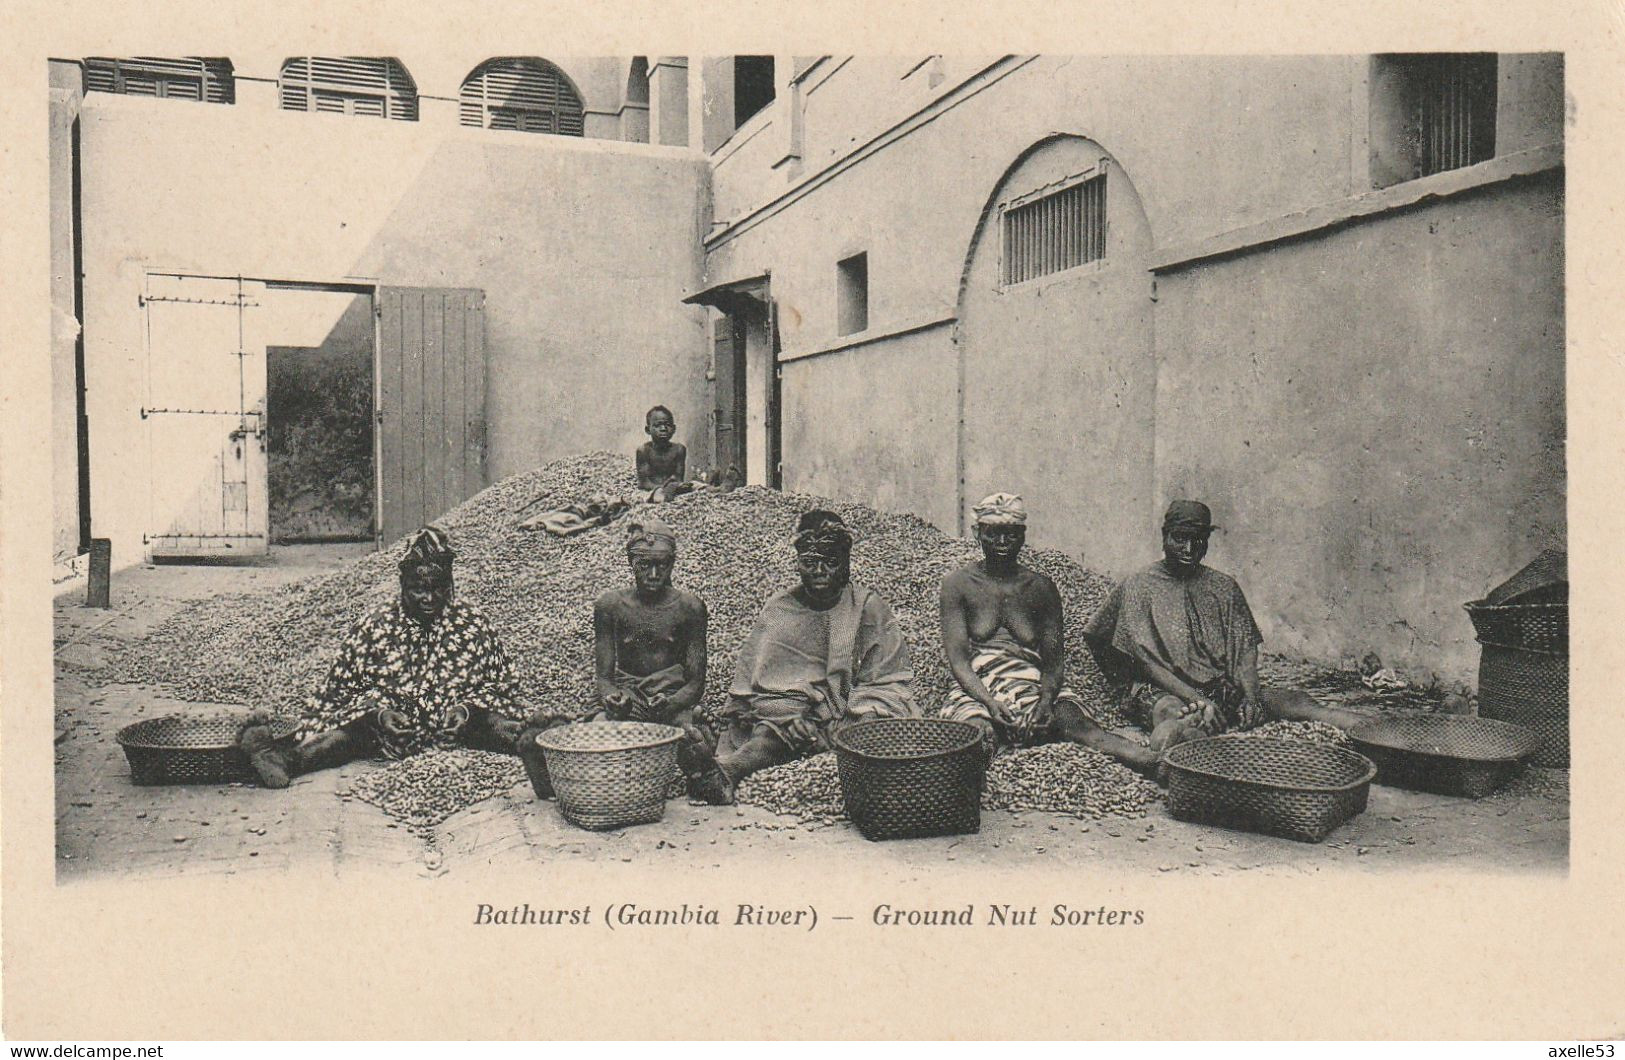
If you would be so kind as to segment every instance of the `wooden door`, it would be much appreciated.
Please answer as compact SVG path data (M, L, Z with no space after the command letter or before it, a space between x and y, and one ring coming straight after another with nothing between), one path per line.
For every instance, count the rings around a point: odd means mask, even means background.
M154 274L148 277L142 303L146 326L146 387L141 413L147 428L149 483L146 540L153 557L264 555L269 544L265 415L266 389L265 348L252 316L263 286L243 280Z
M472 289L382 287L378 293L378 471L380 540L387 544L436 519L486 486L484 292Z
M714 326L714 363L715 367L713 424L715 433L715 464L717 469L724 471L730 467L737 467L743 476L746 470L745 448L746 378L744 363L744 342L738 318L731 314L723 314L716 319Z

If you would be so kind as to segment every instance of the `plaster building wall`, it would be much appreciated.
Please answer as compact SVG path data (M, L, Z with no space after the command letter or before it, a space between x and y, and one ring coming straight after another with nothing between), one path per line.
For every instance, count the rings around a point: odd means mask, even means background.
M73 138L81 97L76 72L53 67L50 72L50 93L48 147L51 262L52 347L51 432L53 508L53 562L73 558L80 546L80 503L78 445L76 347L78 332L74 291L73 212Z
M83 114L87 356L95 534L112 538L118 563L139 559L148 472L139 409L144 351L138 297L148 270L309 282L481 288L486 292L488 471L492 480L564 455L602 447L630 453L642 439L642 414L651 403L667 403L688 424L702 423L709 404L704 376L704 313L679 301L697 282L705 163L679 149L546 136L96 94L86 98ZM687 441L703 455L703 438Z
M1277 376L1314 378L1324 361L1372 366L1366 405L1415 410L1418 387L1455 381L1380 368L1402 354L1368 341L1392 301L1427 292L1432 302L1394 319L1435 318L1405 355L1472 333L1471 365L1496 378L1535 372L1515 389L1451 388L1456 407L1436 434L1361 465L1365 473L1433 483L1429 501L1396 487L1368 491L1367 523L1383 528L1360 558L1300 542L1236 563L1261 534L1216 541L1212 558L1252 582L1270 642L1333 662L1374 647L1389 662L1469 679L1477 656L1458 606L1532 556L1538 542L1562 533L1564 482L1560 459L1535 458L1512 483L1500 477L1514 457L1459 443L1462 424L1493 422L1542 453L1562 449L1561 220L1527 226L1531 212L1501 186L1530 177L1561 183L1562 57L1500 56L1496 160L1386 199L1372 187L1372 56L1185 58L1018 57L946 72L921 106L900 118L871 102L887 76L907 83L901 60L848 59L815 88L819 64L802 81L798 169L754 143L782 140L761 125L787 121L788 93L717 151L705 278L711 285L768 273L780 314L785 486L909 508L951 532L962 528L966 504L991 487L1024 490L1035 508L1034 544L1062 548L1115 576L1156 557L1156 516L1172 491L1195 490L1219 459L1189 463L1192 437L1220 431L1231 475L1249 473L1253 422L1267 410L1296 425L1285 393L1203 392L1189 379L1208 330L1257 326L1250 304L1296 342L1274 356ZM1031 147L1059 135L1088 140L1110 159L1139 206L1139 221L1111 216L1115 298L1082 275L995 297L974 237L989 201L1030 190L1019 166ZM1367 418L1316 420L1314 445L1281 439L1280 475L1249 518L1310 533L1302 509L1347 522L1326 479L1346 451L1368 442ZM1173 265L1246 251L1288 279L1308 267L1291 254L1298 238L1328 243L1313 282L1319 302L1259 290L1236 266L1191 265L1204 279L1200 311L1185 304L1199 289ZM837 334L836 263L860 251L868 255L868 327L858 335ZM1407 220L1420 195L1445 195L1481 236L1450 244ZM1454 501L1473 513L1475 546L1457 547L1433 511ZM965 428L957 453L913 441L919 424ZM1329 237L1352 219L1385 237L1372 243ZM1052 442L1061 434L1093 443L1071 464ZM1486 283L1483 268L1518 272L1517 284ZM871 416L901 396L901 413Z
M1157 313L1157 494L1207 498L1221 526L1209 562L1240 577L1273 648L1331 660L1375 646L1386 660L1426 663L1454 678L1470 678L1478 657L1470 621L1461 608L1546 548L1566 541L1562 179L1548 172L1295 241L1162 274ZM1156 542L1148 527L1141 549L1153 558Z

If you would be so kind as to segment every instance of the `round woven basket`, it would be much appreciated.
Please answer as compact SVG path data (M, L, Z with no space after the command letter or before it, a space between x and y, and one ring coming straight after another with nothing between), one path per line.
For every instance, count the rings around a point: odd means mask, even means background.
M246 757L236 745L247 716L226 714L192 715L178 714L140 721L121 728L116 737L128 760L134 785L162 785L251 782L254 778ZM279 715L270 720L273 736L280 741L290 741L299 729L298 719Z
M1541 736L1542 744L1531 760L1534 765L1557 768L1569 768L1569 660L1567 655L1525 650L1486 643L1482 645L1478 687L1479 711L1482 716L1526 727Z
M1299 741L1262 738L1239 739L1222 736L1185 742L1167 750L1163 759L1169 771L1168 805L1171 815L1182 820L1212 824L1307 842L1318 842L1338 826L1365 809L1376 766L1364 756L1338 748Z
M1350 737L1358 750L1378 766L1377 783L1443 794L1478 798L1490 793L1517 773L1525 760L1539 749L1542 737L1528 728L1484 718L1421 714L1412 716L1396 715L1372 720L1351 730Z
M875 841L975 833L980 828L980 798L986 766L978 729L968 724L944 719L888 718L857 722L834 733L839 778L848 815L864 837Z
M663 816L668 789L677 771L677 749L682 733L675 727L655 723L623 721L569 725L550 729L537 735L562 815L572 824L588 830L603 830L656 821Z

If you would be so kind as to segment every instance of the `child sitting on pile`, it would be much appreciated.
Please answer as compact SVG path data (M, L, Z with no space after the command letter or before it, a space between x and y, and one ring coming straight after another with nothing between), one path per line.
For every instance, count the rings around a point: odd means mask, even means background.
M636 451L636 468L640 490L649 491L653 501L665 500L683 491L686 477L686 446L672 440L675 433L675 419L670 410L662 405L656 405L646 413L645 431L651 439Z

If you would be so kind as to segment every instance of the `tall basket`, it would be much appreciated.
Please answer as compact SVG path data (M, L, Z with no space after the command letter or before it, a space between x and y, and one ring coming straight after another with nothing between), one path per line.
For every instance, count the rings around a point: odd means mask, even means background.
M1538 766L1567 768L1569 764L1569 713L1568 604L1487 605L1481 601L1465 605L1477 631L1481 652L1478 686L1480 716L1527 727L1542 737L1541 747L1529 761Z

